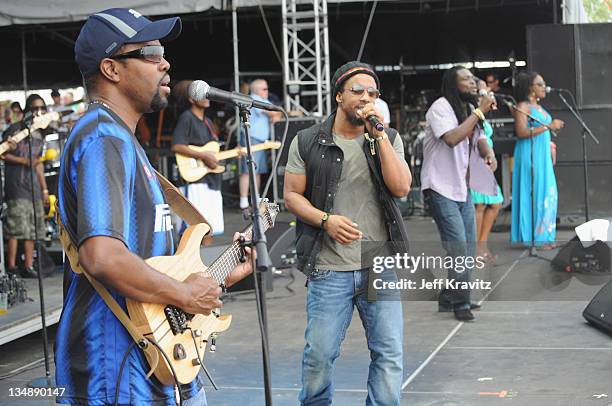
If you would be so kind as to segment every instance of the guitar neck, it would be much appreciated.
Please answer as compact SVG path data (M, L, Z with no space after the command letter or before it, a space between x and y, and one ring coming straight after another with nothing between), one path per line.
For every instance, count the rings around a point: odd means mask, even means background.
M224 160L236 157L240 156L239 155L239 148L235 148L230 150L218 152L216 155L217 160ZM252 152L268 149L271 148L265 143L260 144L252 145L251 148Z
M21 131L10 137L8 137L16 143L18 143L24 139L29 135L29 131L26 129ZM7 140L1 144L0 145L0 155L2 155L7 152L10 148Z
M241 251L240 242L234 241L231 246L212 263L208 269L209 274L221 285L223 284L228 276L240 262ZM252 224L243 232L245 240L249 241L252 237ZM263 221L263 232L264 232L271 227L262 211Z

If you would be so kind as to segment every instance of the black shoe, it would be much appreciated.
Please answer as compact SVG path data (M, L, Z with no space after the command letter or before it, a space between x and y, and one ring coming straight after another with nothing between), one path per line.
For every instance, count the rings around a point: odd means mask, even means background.
M453 307L450 305L444 304L444 305L439 303L439 307L438 311L441 312L451 312L453 311ZM481 306L475 303L471 303L470 306L470 310L477 311L481 310Z
M19 268L17 267L8 267L6 271L8 274L17 276L21 276L21 272Z
M459 310L454 310L454 315L457 320L462 321L473 321L475 317L474 316L470 309L457 309Z
M481 307L480 305L475 303L471 303L470 306L470 310L474 311L478 311L482 308Z
M25 267L21 272L21 276L24 278L36 278L39 276L34 268L35 267Z

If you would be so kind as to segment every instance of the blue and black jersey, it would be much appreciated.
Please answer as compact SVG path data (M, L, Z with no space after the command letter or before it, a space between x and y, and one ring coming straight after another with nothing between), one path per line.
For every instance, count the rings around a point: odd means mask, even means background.
M159 182L143 150L126 124L110 110L100 105L92 105L89 110L75 125L63 152L59 180L60 215L72 240L79 246L88 238L96 236L107 236L121 240L130 251L143 258L174 254L170 209L164 199ZM130 335L84 276L73 274L66 260L66 271L70 273L70 281L65 294L64 305L57 332L55 354L57 387L65 388L64 395L58 399L58 403L69 403L73 405L106 405L115 403L115 391L121 362L132 340ZM163 385L154 377L146 378L149 368L143 353L133 346L124 368L119 386L119 405L175 405L174 386ZM200 376L190 384L182 386L183 399L188 399L197 393L203 385ZM109 291L127 313L125 298L110 288Z

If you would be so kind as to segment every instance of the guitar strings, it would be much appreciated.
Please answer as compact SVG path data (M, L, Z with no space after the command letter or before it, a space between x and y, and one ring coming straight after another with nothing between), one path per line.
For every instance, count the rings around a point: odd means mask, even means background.
M219 284L223 284L225 280L233 270L238 263L240 263L241 251L240 243L238 241L234 241L228 250L219 256L211 265L208 269L208 271L211 275ZM271 227L271 216L268 210L265 210L263 215L264 217L264 232ZM252 226L249 226L244 233L245 239L252 239Z

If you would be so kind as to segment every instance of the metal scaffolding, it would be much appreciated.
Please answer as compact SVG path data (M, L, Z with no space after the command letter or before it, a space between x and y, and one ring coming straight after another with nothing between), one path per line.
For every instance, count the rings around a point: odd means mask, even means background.
M282 0L283 63L285 91L285 107L287 111L299 111L309 116L317 116L322 117L328 115L331 111L330 75L327 0Z

